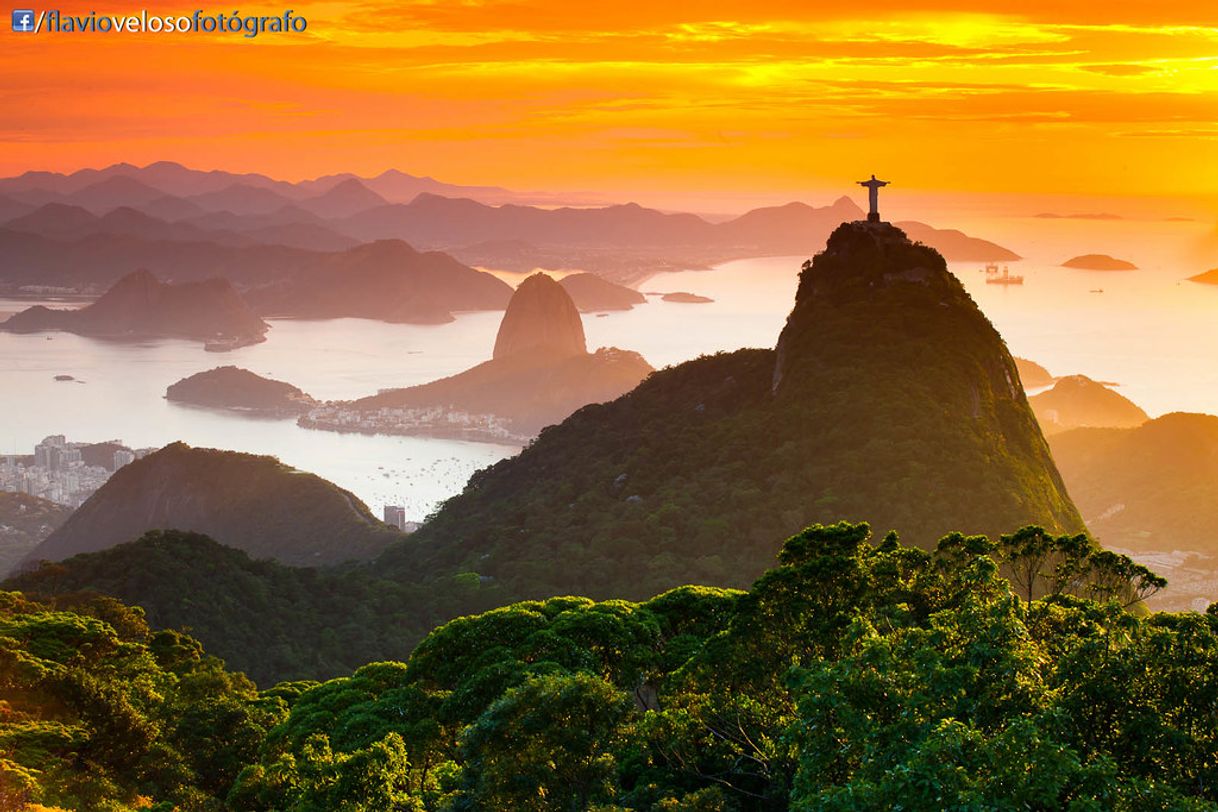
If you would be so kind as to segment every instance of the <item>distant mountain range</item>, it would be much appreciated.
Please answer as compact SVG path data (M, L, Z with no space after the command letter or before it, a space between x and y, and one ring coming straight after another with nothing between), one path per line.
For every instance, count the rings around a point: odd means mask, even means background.
M841 221L860 218L863 212L847 197L821 208L798 203L758 209L718 224L692 214L662 212L633 204L592 207L541 207L522 204L526 198L496 187L463 187L391 171L370 179L344 174L293 184L254 174L197 171L167 162L140 168L124 164L65 175L35 171L0 180L0 286L49 285L77 288L104 285L135 268L145 268L174 281L222 272L239 285L285 276L312 261L294 252L339 252L360 243L388 239L405 240L417 248L446 251L465 263L504 270L583 269L620 282L636 282L662 270L706 267L725 260L767 255L807 254ZM1019 257L1001 246L960 233L911 222L899 224L911 235L958 261L1010 261Z
M31 170L15 177L0 179L0 196L34 199L49 202L54 199L107 200L117 194L147 201L166 195L181 198L197 198L209 195L226 195L229 200L250 190L271 193L284 202L319 198L346 182L356 181L384 201L407 202L421 193L468 197L492 203L519 202L554 203L553 196L519 193L493 186L466 186L444 183L429 177L416 176L392 169L372 177L361 177L351 173L334 174L296 183L273 179L262 174L193 170L175 162L161 161L141 167L122 162L102 169L84 169L68 174Z

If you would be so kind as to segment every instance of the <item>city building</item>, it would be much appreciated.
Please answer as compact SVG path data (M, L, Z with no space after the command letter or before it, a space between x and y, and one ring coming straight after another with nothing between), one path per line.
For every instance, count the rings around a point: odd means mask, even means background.
M384 506L384 522L401 530L406 530L407 522L404 506Z

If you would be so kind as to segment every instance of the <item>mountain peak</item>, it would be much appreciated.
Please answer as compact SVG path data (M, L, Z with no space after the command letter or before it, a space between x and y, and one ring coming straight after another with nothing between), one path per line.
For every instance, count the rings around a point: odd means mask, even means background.
M843 223L835 229L828 239L825 250L809 263L805 264L796 298L796 306L807 297L834 291L840 294L853 291L854 295L871 296L875 287L884 287L904 282L914 282L963 294L961 284L948 272L944 258L933 248L910 240L903 230L889 223L856 220Z
M559 356L586 355L586 340L579 312L567 291L550 276L539 272L527 277L513 294L498 333L493 354L494 359L523 354L543 354Z
M931 247L910 241L904 231L889 223L859 220L842 223L830 235L825 250L803 265L794 307L779 338L773 388L777 392L794 370L806 365L818 368L828 360L821 357L826 347L839 344L844 338L837 335L826 345L824 332L830 311L869 311L869 319L879 318L898 325L914 317L942 323L949 315L960 316L960 306L966 311L968 322L988 328L987 341L997 344L1012 370L1015 366L996 332L971 300L958 280L948 272L944 258ZM894 356L905 348L892 348ZM910 341L921 331L911 331Z

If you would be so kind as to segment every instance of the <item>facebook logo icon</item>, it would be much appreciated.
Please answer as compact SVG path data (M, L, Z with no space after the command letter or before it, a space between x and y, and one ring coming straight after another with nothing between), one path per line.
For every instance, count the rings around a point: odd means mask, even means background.
M35 14L33 10L25 9L16 9L12 11L12 30L15 32L34 32L35 28Z

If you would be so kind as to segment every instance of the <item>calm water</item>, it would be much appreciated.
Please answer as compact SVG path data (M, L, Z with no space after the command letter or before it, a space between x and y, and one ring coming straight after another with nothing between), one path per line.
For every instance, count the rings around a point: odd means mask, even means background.
M121 439L134 447L159 446L171 441L275 455L287 463L321 475L356 493L378 513L383 503L405 503L409 517L421 519L443 499L458 492L471 472L517 451L511 447L422 438L370 437L301 430L290 420L259 420L170 404L162 398L166 387L182 377L228 363L295 384L320 399L346 399L453 374L489 357L501 313L473 313L441 326L388 325L364 320L301 321L275 320L267 342L223 355L204 353L199 343L171 340L134 344L105 342L64 334L16 336L0 333L0 452L28 453L43 436L61 432L76 440ZM1210 266L1196 252L1207 229L1195 223L1042 221L1030 218L952 224L998 241L1028 258L1010 267L1027 278L1022 287L986 285L978 263L952 266L1016 354L1037 360L1056 374L1080 373L1121 383L1121 391L1155 416L1175 409L1218 413L1218 289L1180 281ZM654 296L630 312L584 317L590 347L613 345L639 351L656 367L679 363L704 353L773 344L792 303L802 256L737 261L711 271L664 274L640 285L645 292L687 291L715 298L711 304L664 303ZM1132 260L1144 270L1122 273L1074 271L1056 266L1069 256L1097 251ZM0 300L0 318L31 303ZM55 382L56 374L71 374L85 383Z

